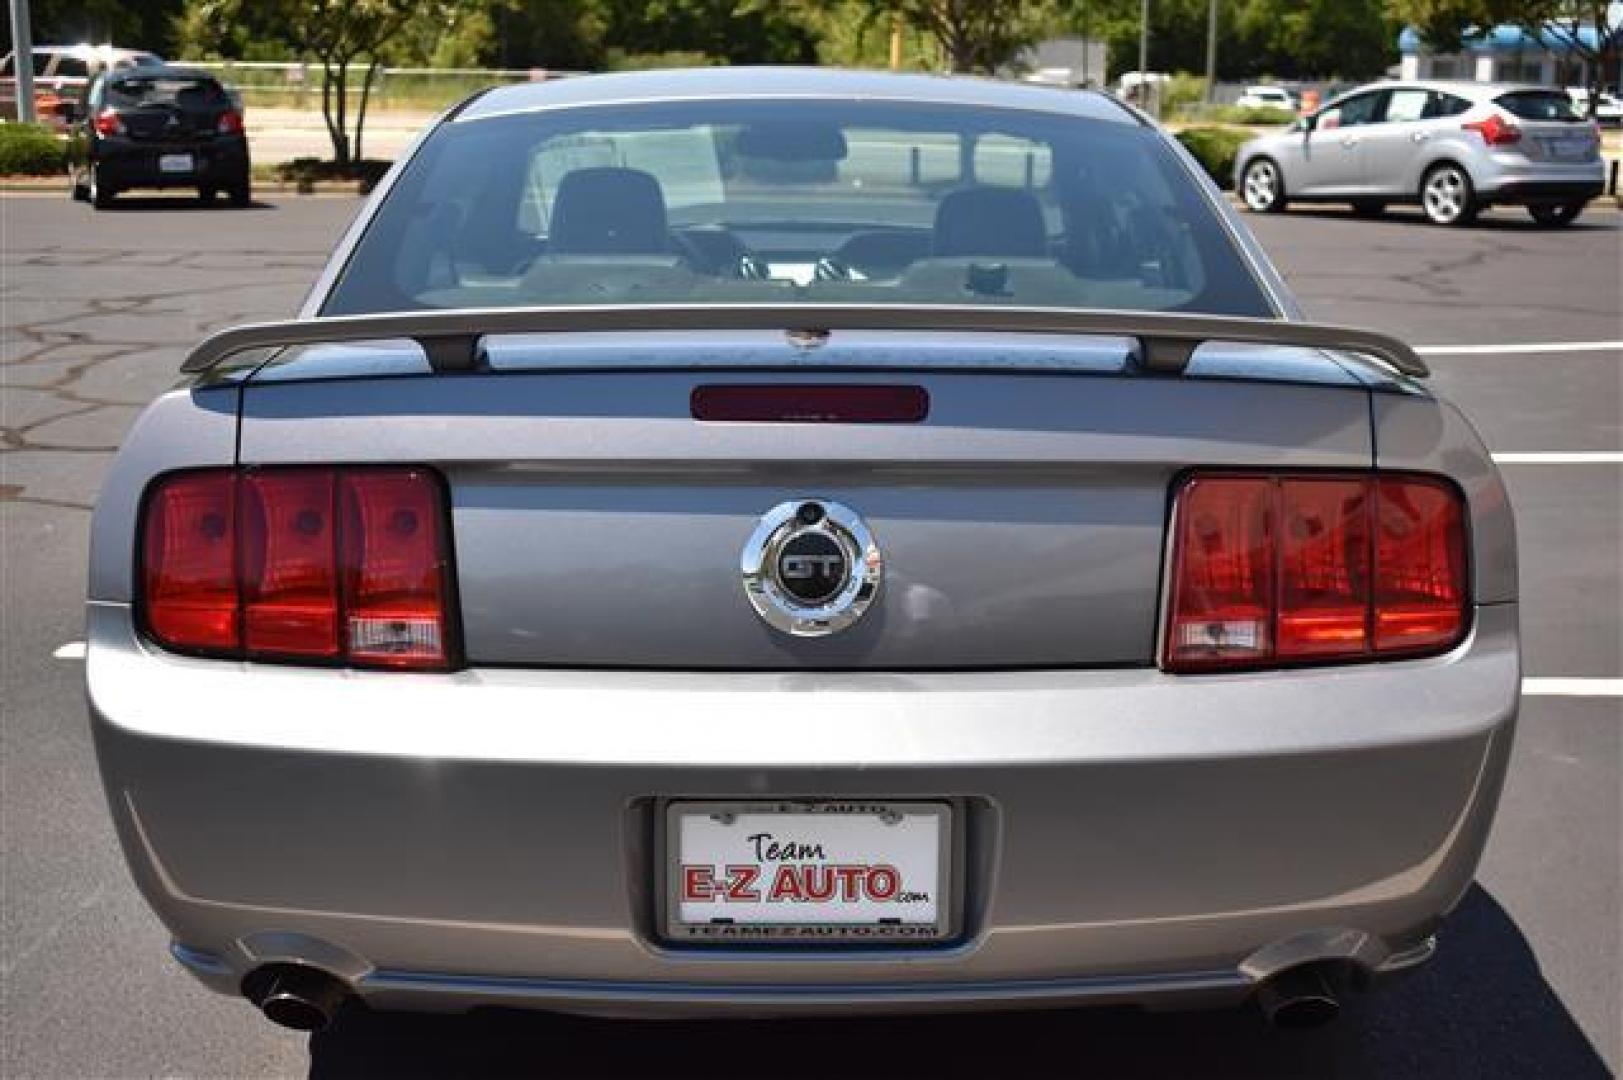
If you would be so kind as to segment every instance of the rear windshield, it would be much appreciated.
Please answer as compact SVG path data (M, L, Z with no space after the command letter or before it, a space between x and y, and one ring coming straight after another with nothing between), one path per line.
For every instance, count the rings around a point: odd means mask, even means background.
M1191 173L1154 132L1135 124L1022 111L855 101L711 101L565 109L453 122L439 128L407 167L359 243L323 309L326 314L490 306L708 302L986 304L1181 311L1266 317L1274 314Z
M1530 90L1505 93L1495 99L1497 104L1518 118L1531 121L1579 121L1583 118L1577 113L1569 95L1563 91L1546 91Z
M227 99L221 86L215 80L204 77L161 77L125 75L109 84L108 99L110 106L135 107L150 105L170 105L182 108L206 108L225 103Z

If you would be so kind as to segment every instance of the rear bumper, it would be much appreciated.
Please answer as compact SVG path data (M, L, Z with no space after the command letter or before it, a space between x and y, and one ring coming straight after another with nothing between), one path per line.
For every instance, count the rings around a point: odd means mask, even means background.
M124 139L103 139L97 145L93 155L103 183L119 188L194 188L206 185L225 187L248 183L250 174L250 161L246 141L239 139L168 143L139 143ZM167 155L188 155L194 166L186 172L165 172L160 166L160 158Z
M1514 605L1481 608L1472 638L1446 658L1338 669L1182 680L1146 670L964 674L614 673L477 670L439 677L305 670L179 659L150 652L133 636L125 606L92 604L87 668L93 728L114 817L135 878L177 942L176 955L209 985L229 993L260 963L307 962L342 977L373 1004L438 1009L504 1004L611 1013L692 1014L926 1009L1126 1001L1165 1006L1242 995L1260 979L1301 962L1340 959L1375 972L1419 962L1434 928L1471 882L1502 782L1520 689ZM949 797L965 829L965 936L951 944L857 952L690 948L660 941L653 842L662 799L775 796Z
M1498 161L1484 176L1475 178L1479 195L1486 201L1506 203L1586 201L1603 194L1605 182L1605 163L1601 160L1570 164L1519 162L1510 166Z

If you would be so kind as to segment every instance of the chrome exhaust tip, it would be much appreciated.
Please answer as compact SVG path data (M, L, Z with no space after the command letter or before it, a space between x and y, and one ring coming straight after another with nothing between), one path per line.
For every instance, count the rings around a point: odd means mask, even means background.
M1282 1029L1304 1029L1322 1026L1336 1019L1341 1009L1339 997L1323 970L1316 966L1308 965L1287 970L1261 984L1256 991L1256 1001L1263 1016L1271 1026Z
M255 971L244 983L244 993L261 1011L265 1017L282 1027L304 1032L318 1032L329 1025L350 993L343 982L317 969L296 965L277 965Z

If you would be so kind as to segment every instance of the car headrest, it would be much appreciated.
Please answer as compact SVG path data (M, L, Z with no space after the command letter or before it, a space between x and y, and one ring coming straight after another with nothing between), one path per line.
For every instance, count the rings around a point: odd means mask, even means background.
M935 254L942 256L977 256L1040 257L1048 254L1047 232L1041 208L1035 196L1023 189L991 186L977 186L954 191L942 198L937 208L934 227Z
M664 197L657 180L645 171L616 167L595 167L572 170L559 183L552 207L547 249L554 254L653 254L669 252L671 246Z

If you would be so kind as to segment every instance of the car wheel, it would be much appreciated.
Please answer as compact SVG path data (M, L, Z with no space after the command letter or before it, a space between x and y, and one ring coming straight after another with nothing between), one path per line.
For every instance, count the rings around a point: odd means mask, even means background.
M1249 163L1242 174L1241 187L1242 199L1249 210L1260 213L1274 213L1283 211L1287 204L1282 176L1276 164L1268 159L1262 158Z
M203 186L199 188L199 201L205 205L211 205L215 200L217 193L217 189L211 186Z
M100 169L98 165L92 165L89 171L88 198L95 209L104 209L110 207L116 194L115 189L103 182L100 175Z
M1385 212L1387 204L1383 201L1379 200L1362 199L1352 201L1352 211L1359 217L1378 217Z
M235 185L229 189L229 195L231 206L239 208L246 208L252 205L251 183L245 182L239 185Z
M1459 165L1446 163L1435 167L1427 173L1421 184L1421 203L1424 214L1432 223L1445 226L1466 225L1474 220L1480 208L1469 177Z
M1538 225L1550 228L1563 227L1571 224L1578 218L1585 205L1579 201L1574 203L1544 204L1530 204L1527 208L1530 215Z
M71 178L70 185L70 198L76 202L90 202L90 191L87 183L82 174L74 173Z

